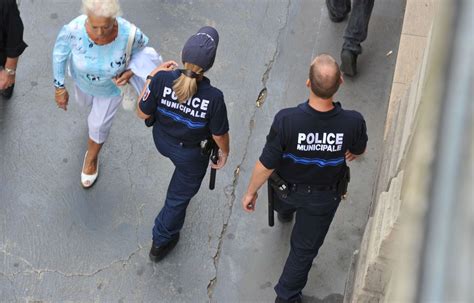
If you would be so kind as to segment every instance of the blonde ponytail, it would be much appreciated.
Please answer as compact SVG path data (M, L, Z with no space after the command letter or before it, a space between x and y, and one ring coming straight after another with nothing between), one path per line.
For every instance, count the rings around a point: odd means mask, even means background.
M189 77L182 73L178 79L173 82L173 89L178 99L179 103L183 103L197 93L197 79ZM202 75L203 69L196 65L190 63L184 62L184 69L189 70L197 74Z

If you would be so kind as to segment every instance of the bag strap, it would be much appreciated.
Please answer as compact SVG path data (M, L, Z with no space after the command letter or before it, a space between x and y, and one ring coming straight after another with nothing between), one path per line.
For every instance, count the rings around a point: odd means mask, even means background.
M129 33L126 51L125 55L126 57L126 67L128 67L131 58L132 48L133 44L137 28L136 27L134 24L131 24L130 32Z

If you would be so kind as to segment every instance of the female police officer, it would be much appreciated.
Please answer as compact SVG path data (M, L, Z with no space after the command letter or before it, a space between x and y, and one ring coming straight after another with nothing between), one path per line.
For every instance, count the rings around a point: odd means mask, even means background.
M138 114L140 118L147 119L153 114L156 120L153 129L154 142L159 152L170 159L176 167L168 188L165 204L156 218L153 230L153 243L150 253L150 259L156 262L160 261L175 246L179 239L179 232L184 222L186 210L191 198L198 192L209 162L209 156L201 152L201 142L212 137L220 149L217 164L211 164L213 168L220 169L225 165L229 150L229 142L227 113L222 92L211 85L209 79L203 76L204 72L211 68L214 62L219 39L217 31L211 27L203 27L197 33L190 37L184 46L182 52L183 70L172 70L175 63L171 61L163 64L153 71L148 77L147 84L139 99Z

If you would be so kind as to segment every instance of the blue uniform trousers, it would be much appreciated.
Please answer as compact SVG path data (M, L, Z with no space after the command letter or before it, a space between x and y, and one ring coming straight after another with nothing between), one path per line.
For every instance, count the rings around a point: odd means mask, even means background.
M201 154L200 146L186 147L172 140L159 130L154 130L155 134L155 144L159 152L164 156L169 158L175 166L175 169L168 188L165 203L155 220L155 224L153 230L153 241L155 245L163 245L167 243L177 236L184 223L187 207L191 199L198 191L206 172L210 158Z
M367 37L368 27L372 11L374 4L374 0L352 0L352 11L351 8L351 0L327 0L328 8L335 17L342 17L351 11L347 26L346 27L344 35L344 40L343 49L347 49L359 55L362 51L361 44Z
M335 191L294 191L289 194L285 200L275 199L275 210L282 214L296 212L296 218L291 237L291 248L282 273L278 283L274 288L278 296L284 300L293 300L301 296L301 291L306 286L309 271L312 265L313 259L317 256L319 249L322 245L331 223L338 207L341 199Z

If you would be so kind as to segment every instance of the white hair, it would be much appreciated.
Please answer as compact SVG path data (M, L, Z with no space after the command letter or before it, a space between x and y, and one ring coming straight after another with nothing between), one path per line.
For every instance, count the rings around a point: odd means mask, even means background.
M121 9L118 0L82 0L82 12L87 15L91 14L98 17L115 18L121 15Z

